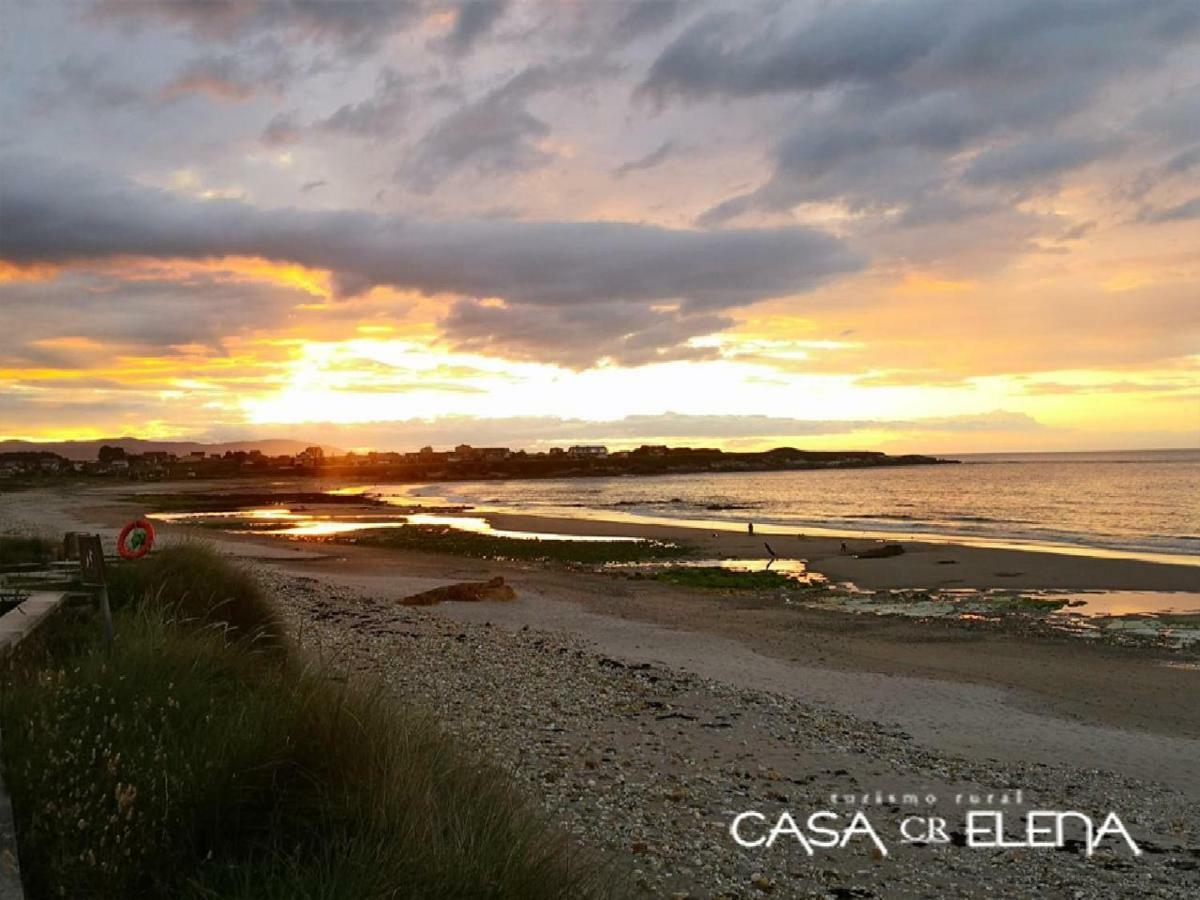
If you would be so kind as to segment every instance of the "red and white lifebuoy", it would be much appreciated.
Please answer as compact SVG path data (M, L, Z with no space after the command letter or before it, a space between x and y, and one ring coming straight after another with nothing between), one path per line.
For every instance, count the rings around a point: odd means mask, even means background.
M152 525L147 519L141 518L128 523L120 532L117 543L117 548L120 556L125 559L137 559L149 552L154 543L155 533Z

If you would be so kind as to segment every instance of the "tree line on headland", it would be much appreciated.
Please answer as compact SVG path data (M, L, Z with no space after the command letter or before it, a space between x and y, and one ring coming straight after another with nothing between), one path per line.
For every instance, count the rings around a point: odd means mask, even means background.
M34 450L0 453L0 481L22 482L71 477L120 477L141 480L231 477L258 473L331 476L352 480L358 478L422 481L664 474L928 465L955 462L923 455L890 455L876 451L809 451L786 447L760 452L727 452L720 449L650 445L613 452L600 445L579 445L536 453L502 447L474 447L463 444L445 452L426 447L414 452L326 453L323 447L311 446L298 453L269 456L259 450L227 450L222 453L190 452L182 456L165 449L132 454L117 444L101 446L94 460L72 460L51 451Z

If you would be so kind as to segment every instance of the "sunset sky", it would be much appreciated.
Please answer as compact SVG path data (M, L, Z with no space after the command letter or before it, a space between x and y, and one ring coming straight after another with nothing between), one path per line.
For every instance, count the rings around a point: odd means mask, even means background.
M301 2L27 2L4 0L0 83L0 437L49 440L120 436L224 440L288 436L353 448L408 449L424 444L681 443L930 452L1168 447L1200 445L1200 10L1195 0L974 0L643 2Z

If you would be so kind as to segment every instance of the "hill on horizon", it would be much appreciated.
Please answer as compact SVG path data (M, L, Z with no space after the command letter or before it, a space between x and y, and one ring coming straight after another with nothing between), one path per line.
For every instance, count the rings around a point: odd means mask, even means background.
M311 446L320 445L327 455L341 455L345 452L337 447L316 442L286 439L251 440L217 443L190 441L153 440L126 437L108 439L43 442L8 440L0 441L0 453L48 451L72 460L95 460L101 446L120 446L128 453L169 452L182 456L195 452L219 453L257 450L268 456L294 455Z

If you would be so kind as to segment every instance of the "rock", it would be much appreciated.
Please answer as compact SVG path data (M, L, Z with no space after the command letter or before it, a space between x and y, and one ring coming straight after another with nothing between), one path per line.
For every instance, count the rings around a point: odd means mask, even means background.
M465 582L448 585L405 597L400 601L403 606L425 606L445 602L509 601L515 599L516 595L512 587L506 584L502 577L498 576L484 582Z
M868 559L885 558L903 555L905 551L901 544L886 544L879 547L874 547L855 554L856 559Z
M751 884L762 892L771 892L774 888L774 884L771 880L761 873L754 873L751 877Z

